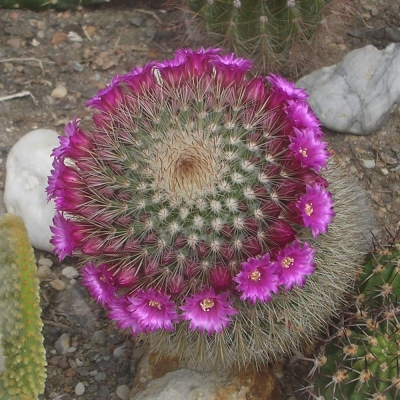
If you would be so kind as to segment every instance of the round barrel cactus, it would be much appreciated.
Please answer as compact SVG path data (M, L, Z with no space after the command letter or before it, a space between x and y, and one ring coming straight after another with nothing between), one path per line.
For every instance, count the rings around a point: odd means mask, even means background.
M325 322L340 306L344 294L351 286L364 244L363 235L369 222L365 197L357 184L349 179L337 160L331 159L318 122L308 105L306 92L277 75L248 77L251 62L214 48L197 50L179 49L172 60L155 61L114 78L111 84L86 103L93 109L90 119L70 122L54 153L54 163L47 190L56 205L52 242L59 257L77 256L82 267L82 281L96 300L104 306L119 328L127 329L149 343L153 350L188 361L199 367L263 364L310 344Z
M188 23L188 30L192 30L195 24L202 26L199 36L203 42L205 34L214 44L234 51L244 57L251 57L261 70L290 73L298 71L315 52L315 40L326 21L327 16L333 12L333 5L342 2L337 0L196 0L184 0L193 16ZM195 38L192 32L190 37Z

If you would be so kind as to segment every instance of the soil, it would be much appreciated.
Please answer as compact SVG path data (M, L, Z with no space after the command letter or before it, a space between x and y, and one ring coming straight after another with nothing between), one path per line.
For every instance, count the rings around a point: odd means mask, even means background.
M175 9L166 8L161 1L137 1L120 1L96 7L62 12L54 11L0 10L0 215L5 212L3 197L6 157L12 146L26 133L37 128L53 129L62 134L65 124L76 115L83 118L85 102L108 83L114 75L128 72L134 65L142 65L150 60L171 57L175 48L181 45L182 32L175 28L179 12ZM40 399L76 399L75 388L80 381L85 386L85 393L78 398L99 400L123 398L121 393L132 385L138 361L143 353L139 345L116 331L105 315L104 311L90 300L78 281L64 276L62 272L66 266L74 266L74 260L70 259L60 264L53 255L36 250L39 265L50 265L50 272L41 278L41 291L45 342L49 366L46 390ZM349 173L353 174L362 182L370 197L380 224L380 236L386 230L393 233L400 227L400 113L397 109L379 131L367 136L357 136L326 131L326 139L332 148L348 165ZM400 28L400 0L355 0L345 20L345 25L327 40L323 63L317 61L309 69L336 63L351 50L370 44L382 49L394 40L400 41L393 33ZM292 392L300 386L300 379L312 365L289 361L282 367L286 393L284 398L301 399L302 394ZM64 333L70 339L64 343L65 354L60 354L60 343L56 343ZM367 169L363 160L373 160L375 166Z

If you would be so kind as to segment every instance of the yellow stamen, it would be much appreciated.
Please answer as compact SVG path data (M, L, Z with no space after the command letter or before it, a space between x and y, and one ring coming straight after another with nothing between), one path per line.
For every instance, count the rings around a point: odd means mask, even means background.
M299 152L304 156L302 157L307 157L307 149L305 149L299 148Z
M288 268L294 263L294 259L290 257L285 257L282 262L281 264L283 268Z
M149 306L158 308L159 310L161 309L161 305L158 301L154 300L150 300L148 304L149 304Z
M201 305L202 310L208 312L213 306L214 308L214 301L212 299L206 298L207 299L203 299L200 303L200 307Z
M305 213L308 215L306 216L310 216L313 212L313 210L312 203L307 203L305 207Z
M252 280L255 281L261 280L260 279L261 275L259 271L258 270L254 270L256 271L251 272L248 277Z

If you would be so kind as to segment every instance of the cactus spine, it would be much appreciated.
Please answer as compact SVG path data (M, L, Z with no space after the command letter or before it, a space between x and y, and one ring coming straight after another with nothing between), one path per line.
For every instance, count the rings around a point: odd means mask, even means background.
M313 41L321 27L322 23L331 10L330 6L336 0L274 0L270 1L260 0L185 0L189 8L195 15L195 19L203 22L206 34L213 40L214 44L236 52L239 56L252 58L257 66L264 71L272 72L293 71L303 64L306 58L313 50Z
M315 363L317 372L314 377L315 395L318 399L349 400L395 400L400 392L400 372L398 367L400 355L400 309L399 304L400 288L398 275L400 264L400 243L393 243L392 245L377 250L367 256L364 267L360 275L360 282L354 306L336 334L328 339Z
M38 11L51 8L62 10L70 9L74 9L80 6L86 6L95 5L107 2L110 2L110 0L0 0L0 8L26 8L36 10Z
M37 399L39 394L43 393L46 375L45 370L46 363L43 342L43 337L41 333L42 325L40 317L39 294L38 290L39 282L36 276L36 266L33 252L22 218L6 213L0 220L0 331L2 354L4 366L0 371L0 400L30 400Z

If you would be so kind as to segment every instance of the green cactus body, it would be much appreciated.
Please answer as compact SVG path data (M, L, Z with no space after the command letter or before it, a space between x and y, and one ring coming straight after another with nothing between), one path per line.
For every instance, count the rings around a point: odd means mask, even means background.
M394 302L400 298L400 243L395 243L388 247L376 250L367 257L363 271L360 276L360 293L362 293L364 298L363 301L367 302L370 306L376 306L381 304L386 307L390 302Z
M306 55L312 48L312 42L329 10L328 6L336 0L274 0L270 1L260 0L186 0L190 10L203 20L207 33L217 44L230 49L243 57L251 57L262 70L277 71L295 68L297 64L301 64Z
M70 9L74 9L80 6L86 6L95 5L107 2L110 2L110 0L0 0L0 8L26 8L35 10L39 11L44 9L48 9L50 8L63 10Z
M40 317L39 295L38 290L39 282L36 276L36 268L34 254L23 221L15 215L5 214L0 220L0 332L2 353L4 358L4 370L0 370L0 400L32 400L38 398L38 394L43 393L46 375L45 370L46 363L43 342L43 337L41 333L42 325Z
M317 372L314 377L315 391L326 399L341 400L395 400L400 390L400 371L398 367L400 354L400 309L399 305L400 291L400 245L397 241L390 245L374 251L367 256L358 280L358 294L355 299L354 306L343 323L339 333L324 342L329 344L321 350L321 354L315 362Z
M390 400L395 400L400 387L400 373L398 369L400 346L400 327L398 319L392 314L385 313L385 315L379 317L379 323L368 314L354 324L351 330L333 340L325 349L326 363L321 366L319 372L315 377L315 386L317 390L325 399L340 400L365 400L369 399ZM396 309L392 307L393 312Z

